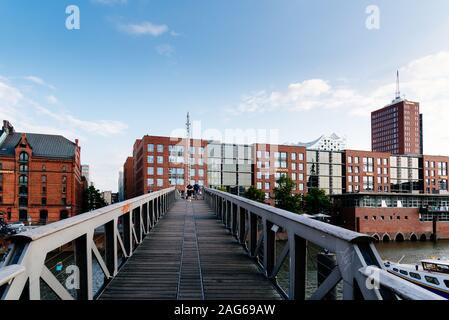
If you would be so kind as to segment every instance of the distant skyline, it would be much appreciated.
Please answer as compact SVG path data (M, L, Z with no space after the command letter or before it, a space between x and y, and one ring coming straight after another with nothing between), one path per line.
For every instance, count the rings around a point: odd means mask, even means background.
M8 119L18 131L61 134L72 140L80 139L82 163L90 165L90 177L99 189L117 191L118 173L127 157L132 154L133 142L144 135L169 135L184 128L186 113L190 111L193 122L201 126L201 132L220 132L223 136L227 130L276 130L279 134L279 141L292 143L312 141L322 135L335 133L347 138L347 148L370 150L370 112L390 103L394 99L396 70L401 72L401 92L407 99L420 102L424 120L424 153L449 155L449 134L445 130L449 121L449 24L449 4L448 0L346 1L319 0L315 1L288 0L198 1L128 0L37 1L4 0L0 2L0 120ZM80 30L66 30L66 8L71 4L80 8ZM379 30L366 28L367 8L374 4L380 11Z

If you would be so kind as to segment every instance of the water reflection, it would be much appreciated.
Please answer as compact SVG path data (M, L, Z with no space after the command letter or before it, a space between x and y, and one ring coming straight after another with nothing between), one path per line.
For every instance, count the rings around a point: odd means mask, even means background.
M377 242L376 247L382 259L394 262L398 262L402 258L401 263L415 264L416 263L423 259L434 258L449 259L449 240L441 240L436 243L430 241L424 242L400 242L378 243Z

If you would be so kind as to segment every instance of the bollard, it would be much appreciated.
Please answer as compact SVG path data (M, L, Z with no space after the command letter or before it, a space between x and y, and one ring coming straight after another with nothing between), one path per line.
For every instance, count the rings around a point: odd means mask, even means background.
M332 253L327 253L323 252L317 254L317 276L318 288L322 284L336 266L337 264L336 259L336 255ZM324 298L323 300L336 300L337 294L337 290L335 286Z

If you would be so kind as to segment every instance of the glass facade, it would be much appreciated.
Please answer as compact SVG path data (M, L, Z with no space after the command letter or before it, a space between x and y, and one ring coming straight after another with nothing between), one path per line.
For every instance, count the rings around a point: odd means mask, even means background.
M319 188L324 190L328 194L340 194L344 192L343 187L343 178L342 174L343 156L342 152L332 151L323 151L307 150L307 184L308 188Z
M390 188L391 192L396 193L420 193L423 188L423 177L419 173L423 170L420 167L420 158L415 156L391 156L390 159Z
M209 186L214 187L223 187L233 192L238 192L237 187L241 187L242 191L252 185L252 167L253 159L252 157L253 147L249 145L239 145L215 143L211 143L207 146L208 166L207 176Z

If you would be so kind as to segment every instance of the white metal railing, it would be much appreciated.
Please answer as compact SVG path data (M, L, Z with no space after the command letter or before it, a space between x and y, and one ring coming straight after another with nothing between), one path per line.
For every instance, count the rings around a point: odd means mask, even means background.
M135 249L175 201L175 187L142 196L38 228L11 237L12 244L7 255L0 268L0 299L15 300L22 298L37 300L41 299L41 279L60 299L69 300L74 299L89 300L94 299L93 284L93 261L95 257L108 282L117 275L119 267L119 247L125 259L129 258ZM47 254L69 243L73 243L78 284L75 296L62 284L58 280L45 264ZM95 229L104 228L104 242L105 258L103 258L94 240Z
M250 256L256 259L263 268L266 276L276 282L276 277L285 261L289 258L289 290L284 294L290 299L306 299L307 263L307 256L308 244L311 243L331 253L335 254L336 260L335 266L328 272L327 277L309 299L318 300L325 298L339 283L343 282L342 298L346 300L359 299L375 300L384 299L438 300L443 298L435 294L397 277L390 276L384 268L383 263L374 245L374 241L372 237L276 208L241 197L213 189L205 189L205 199L226 226L245 248ZM277 230L282 230L288 234L288 241L280 255L276 255L276 234Z

